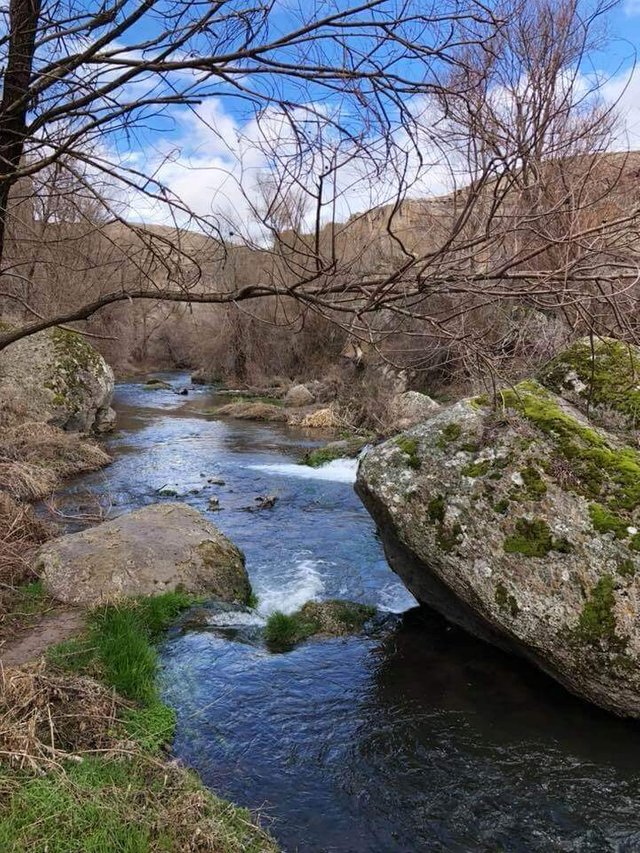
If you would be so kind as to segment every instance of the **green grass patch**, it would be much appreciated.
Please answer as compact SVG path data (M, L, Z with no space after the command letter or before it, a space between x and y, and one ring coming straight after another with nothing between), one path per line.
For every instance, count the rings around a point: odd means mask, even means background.
M126 698L147 703L155 701L158 695L155 681L158 665L156 643L175 620L179 614L193 605L199 599L184 592L175 591L154 597L130 599L96 608L88 615L86 635L55 646L49 653L49 661L64 670L99 675L100 679Z
M205 791L195 776L177 768L146 760L141 756L110 759L88 756L81 763L67 762L63 773L53 772L43 776L0 770L0 850L10 853L45 851L52 853L153 853L157 851L214 850L220 853L266 853L277 849L275 843L252 823L251 815Z
M156 644L178 615L198 600L193 596L177 591L150 598L140 598L99 607L89 614L86 635L57 645L48 654L48 664L58 677L61 671L86 674L98 678L131 702L129 706L121 707L114 737L130 740L135 745L119 756L85 755L80 762L67 761L41 776L0 766L0 851L50 851L56 853L153 853L157 851L214 850L220 853L276 853L276 843L254 823L250 813L222 800L206 790L196 776L159 758L163 746L171 740L175 727L175 712L161 701L156 682L158 664Z
M317 625L314 621L304 618L299 611L293 614L287 614L277 611L269 615L264 632L264 637L268 646L276 648L289 648L310 637L317 632Z

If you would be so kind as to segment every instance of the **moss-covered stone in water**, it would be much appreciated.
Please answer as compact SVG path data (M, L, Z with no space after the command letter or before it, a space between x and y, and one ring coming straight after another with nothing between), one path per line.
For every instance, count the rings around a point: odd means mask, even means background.
M491 461L487 459L488 460L482 460L470 463L461 468L461 474L468 477L475 478L486 475L492 467Z
M408 465L415 470L421 469L421 461L418 455L418 442L416 439L405 436L400 436L395 441L396 444L408 458Z
M516 599L512 594L509 594L505 586L500 581L496 586L494 598L500 610L509 612L514 619L518 614L520 609Z
M585 411L587 406L591 415L596 408L613 410L623 415L629 427L634 427L640 417L640 360L636 348L621 341L605 339L593 341L583 340L575 343L549 363L540 373L540 380L547 387L559 394L570 391L572 398L584 400Z
M568 553L572 548L571 544L564 538L555 539L547 523L541 518L528 519L523 517L517 519L515 524L516 532L504 540L503 546L505 553L519 553L529 557L543 557L553 550L563 553Z
M314 468L319 467L329 462L342 458L355 458L369 442L368 438L354 437L352 436L343 442L334 442L324 447L316 448L307 452L302 461L304 464Z
M444 521L446 510L446 506L445 497L438 495L430 500L427 506L427 512L429 519L433 522L437 522L441 523Z
M330 636L341 636L361 631L366 623L375 615L375 609L369 606L346 601L331 600L323 602L308 602L301 608L292 614L276 612L270 616L265 627L265 641L273 650L286 650L303 641L317 634L324 634Z
M616 632L617 626L614 608L615 604L613 577L609 574L604 574L591 591L580 615L577 628L577 635L583 643L594 646L604 645L610 649L622 649L626 644L624 640L618 637Z
M598 503L593 503L589 505L589 514L593 525L596 530L601 533L606 533L613 532L617 538L622 539L628 536L628 522L613 513Z

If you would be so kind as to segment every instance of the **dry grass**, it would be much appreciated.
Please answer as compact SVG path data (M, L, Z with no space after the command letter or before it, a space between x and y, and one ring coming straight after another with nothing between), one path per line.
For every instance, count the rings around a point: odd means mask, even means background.
M93 679L80 675L59 675L48 672L43 661L17 668L0 669L0 762L15 769L40 771L82 752L117 748L118 742L115 737L116 703L115 694Z
M109 463L109 455L95 443L72 433L68 433L47 424L20 421L4 427L0 439L0 491L6 492L19 500L39 500L50 494L63 479L87 471L95 470Z
M32 569L33 556L38 546L57 532L54 525L45 523L37 517L27 502L44 498L54 490L65 478L85 471L98 469L109 462L109 457L97 444L77 434L64 432L56 427L27 420L17 407L6 404L0 411L0 639L10 629L12 633L21 626L25 597L19 587L34 580Z
M221 416L232 417L237 419L263 421L268 422L288 422L288 417L287 412L277 406L261 402L233 402L216 409L215 414Z
M29 578L31 559L34 548L46 540L51 532L51 527L36 517L31 507L17 501L5 493L0 492L0 585L15 585Z

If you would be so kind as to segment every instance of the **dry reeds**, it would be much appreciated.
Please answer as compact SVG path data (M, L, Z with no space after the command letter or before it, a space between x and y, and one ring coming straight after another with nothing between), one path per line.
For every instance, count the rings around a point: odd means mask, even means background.
M53 674L47 671L44 661L17 668L0 669L0 762L13 768L40 771L65 759L83 752L114 748L117 742L114 736L117 705L115 694L94 680L85 676L69 674Z

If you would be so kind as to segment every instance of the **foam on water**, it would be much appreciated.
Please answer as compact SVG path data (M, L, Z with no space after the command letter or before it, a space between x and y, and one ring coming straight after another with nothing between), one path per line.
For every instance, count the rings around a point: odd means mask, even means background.
M359 459L337 459L315 468L302 464L286 463L263 464L247 466L252 470L257 470L278 475L347 483L351 484L355 482Z
M324 584L318 568L323 562L311 559L302 559L296 566L296 575L293 580L265 590L257 589L259 600L258 613L263 616L267 616L275 611L279 611L288 614L293 613L308 601L318 598L324 590Z
M211 626L220 627L240 627L263 626L266 620L255 611L246 612L244 611L227 611L214 614L207 619L207 623Z

